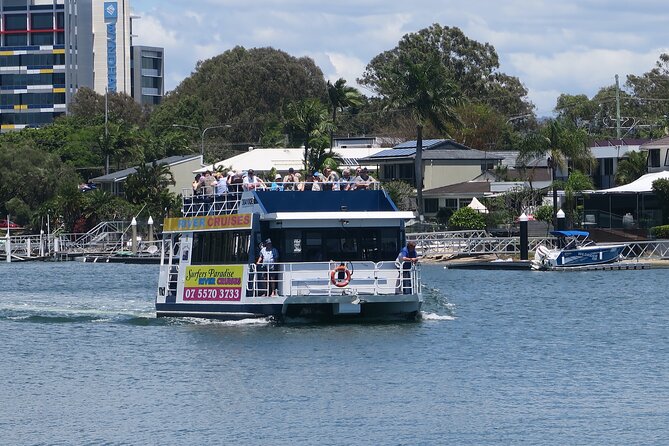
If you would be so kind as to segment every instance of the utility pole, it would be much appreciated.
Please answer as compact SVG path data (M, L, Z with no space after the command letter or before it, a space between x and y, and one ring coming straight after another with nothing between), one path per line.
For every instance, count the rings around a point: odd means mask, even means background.
M616 131L617 139L620 140L621 138L621 123L620 100L620 95L619 78L618 74L615 75L616 97Z

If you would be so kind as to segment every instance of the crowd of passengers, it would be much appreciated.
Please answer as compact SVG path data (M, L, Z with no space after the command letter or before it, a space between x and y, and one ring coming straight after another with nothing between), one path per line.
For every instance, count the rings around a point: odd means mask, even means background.
M351 169L345 168L342 172L341 176L333 169L326 167L322 173L316 172L307 175L303 179L301 173L297 172L292 168L288 169L288 174L283 177L277 173L272 181L265 181L254 173L254 169L249 169L246 173L235 170L213 173L207 170L203 175L197 174L193 183L193 194L198 195L237 193L247 190L300 191L311 191L332 190L341 191L364 190L369 189L376 180L370 176L366 167L356 169L355 176L351 176Z

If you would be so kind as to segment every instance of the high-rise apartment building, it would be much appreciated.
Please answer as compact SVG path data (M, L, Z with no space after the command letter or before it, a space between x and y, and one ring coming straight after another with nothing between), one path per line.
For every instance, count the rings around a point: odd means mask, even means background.
M132 97L139 103L143 105L158 105L161 101L164 94L164 49L159 47L138 46L134 45L131 48L131 59Z
M130 18L128 0L107 1L99 0L0 0L0 128L4 131L39 126L52 122L55 117L66 112L66 108L73 94L81 87L88 87L103 95L105 91L130 93Z

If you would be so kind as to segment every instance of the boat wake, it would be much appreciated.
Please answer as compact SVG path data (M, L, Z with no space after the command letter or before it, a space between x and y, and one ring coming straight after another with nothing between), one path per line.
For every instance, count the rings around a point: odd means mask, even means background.
M424 301L422 310L419 316L419 319L425 321L448 321L456 319L455 310L455 305L449 302L446 296L437 288L423 285L423 293Z
M426 312L421 312L420 319L424 321L451 321L457 319L453 316L449 315L438 314Z

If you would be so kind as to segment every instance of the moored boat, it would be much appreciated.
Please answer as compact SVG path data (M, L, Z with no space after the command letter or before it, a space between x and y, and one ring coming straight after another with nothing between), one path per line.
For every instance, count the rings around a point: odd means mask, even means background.
M589 235L588 231L570 230L562 231L552 231L551 234L557 237L560 242L559 245L563 248L551 249L541 245L536 249L534 259L532 262L532 268L536 270L566 267L571 267L595 265L615 262L621 260L621 255L623 250L627 245L623 244L609 245L598 245L592 241L587 239Z
M221 195L197 196L184 193L183 217L166 219L163 230L164 256L161 261L156 307L157 316L181 316L234 319L271 316L280 319L288 317L347 318L413 318L419 313L422 303L420 266L402 270L395 260L405 241L404 224L414 213L399 211L384 190L330 191L285 191L251 190ZM260 248L270 240L279 260L269 265L257 262Z

